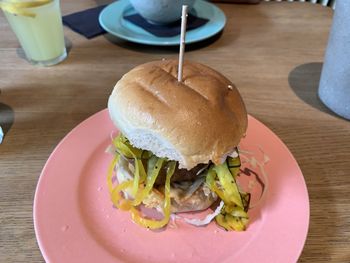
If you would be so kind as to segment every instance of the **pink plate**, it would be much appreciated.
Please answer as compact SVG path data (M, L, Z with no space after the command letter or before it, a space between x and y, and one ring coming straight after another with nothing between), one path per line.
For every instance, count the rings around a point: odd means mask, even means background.
M116 130L109 118L107 110L103 110L83 122L69 133L56 148L48 160L41 174L36 191L34 203L34 223L38 243L46 262L84 263L95 262L212 262L296 262L302 250L307 235L309 219L309 203L307 190L303 176L295 160L287 148L276 135L260 122L250 116L247 134L240 146L243 155L250 155L251 162L245 165L250 166L253 170L263 163L265 194L261 202L249 211L250 224L245 232L227 232L218 227L214 222L204 227L194 227L181 221L172 224L162 231L150 231L140 227L132 222L128 213L113 208L106 185L107 168L113 156L104 152L111 141L111 132ZM250 188L257 188L252 182Z

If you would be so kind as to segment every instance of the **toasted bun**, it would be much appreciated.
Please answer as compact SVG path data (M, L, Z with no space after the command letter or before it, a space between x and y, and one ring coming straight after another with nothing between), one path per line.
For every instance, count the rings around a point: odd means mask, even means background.
M108 104L111 119L120 130L130 141L136 147L151 151L159 157L166 157L179 162L181 168L190 169L200 163L207 163L212 160L215 164L222 163L238 144L247 127L247 113L241 97L234 85L225 77L211 68L195 62L185 61L183 69L183 82L177 82L177 76L178 60L163 60L148 63L138 66L126 74L122 78L116 85L109 99Z

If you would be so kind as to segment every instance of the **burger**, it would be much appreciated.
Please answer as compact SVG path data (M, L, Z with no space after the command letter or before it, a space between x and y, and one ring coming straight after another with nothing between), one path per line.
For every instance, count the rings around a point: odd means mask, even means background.
M204 210L217 204L217 208L213 216L218 224L227 230L245 230L247 226L250 194L241 190L237 182L239 174L240 160L237 146L247 130L247 113L242 98L233 83L216 71L200 63L185 61L183 65L183 78L181 82L177 81L178 60L162 60L139 65L127 73L117 82L108 101L109 116L120 133L113 139L112 150L114 157L110 166L107 179L112 202L119 209L129 211L134 222L142 226L153 229L162 228L168 224L171 214ZM161 218L153 218L142 212L142 208L155 209L163 214ZM199 220L196 225L202 225Z

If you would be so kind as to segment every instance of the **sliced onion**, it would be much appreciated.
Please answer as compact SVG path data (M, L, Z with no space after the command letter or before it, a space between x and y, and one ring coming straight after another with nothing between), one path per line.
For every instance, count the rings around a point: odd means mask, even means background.
M232 158L237 158L239 155L237 149L235 149L227 156L230 156Z
M115 155L115 150L116 150L113 144L109 145L105 150L105 153L109 153L110 154Z
M210 165L208 162L208 164L201 168L196 174L197 176L207 169L208 169Z
M192 219L184 218L185 222L186 222L192 225L199 226L203 226L207 225L219 214L220 214L222 207L223 209L224 203L222 200L220 203L213 213L209 214L203 219Z
M259 206L261 202L265 199L266 194L269 187L269 181L268 176L264 168L265 164L270 160L269 156L263 152L264 158L263 162L262 163L258 161L255 157L250 157L246 155L242 155L241 153L241 157L243 157L245 163L249 163L251 166L255 168L258 167L261 174L262 175L265 186L258 202L254 204L250 204L249 209Z
M176 222L176 220L180 217L175 214L171 214L170 217L170 219L168 223L168 227L175 229L179 227L178 226Z
M185 196L182 198L185 200L193 195L194 192L202 185L205 180L205 177L202 177L193 182L193 184L191 184L189 188L186 192Z

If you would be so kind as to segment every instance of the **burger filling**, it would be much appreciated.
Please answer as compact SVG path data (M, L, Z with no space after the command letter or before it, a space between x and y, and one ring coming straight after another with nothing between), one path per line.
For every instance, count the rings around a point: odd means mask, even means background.
M181 204L182 212L194 210L191 201L195 198L202 200L209 200L208 207L218 198L222 200L224 204L215 218L217 224L226 229L240 231L245 230L248 223L248 217L247 213L249 206L250 198L250 194L242 191L238 186L236 181L241 163L238 155L234 157L227 157L226 161L220 165L216 165L212 163L206 164L200 164L190 170L180 169L177 162L156 156L149 151L139 149L132 146L127 138L120 133L113 141L113 148L114 158L109 168L107 181L113 204L119 209L130 211L133 221L141 226L153 229L161 228L166 225L169 221L171 213ZM145 217L139 209L141 204L150 207L154 207L161 202L163 217L161 220L157 220ZM133 175L118 183L114 174L115 169L124 169L127 174Z

